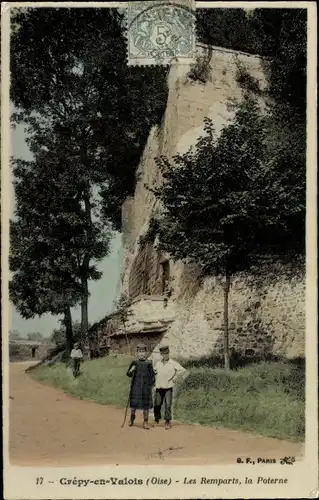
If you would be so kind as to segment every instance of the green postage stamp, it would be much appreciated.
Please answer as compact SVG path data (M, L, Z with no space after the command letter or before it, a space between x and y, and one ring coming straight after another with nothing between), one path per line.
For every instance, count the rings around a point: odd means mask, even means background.
M156 65L160 64L164 65L177 63L182 64L189 64L194 61L195 51L195 9L193 0L185 0L182 2L171 1L139 2L129 2L127 10L128 65Z

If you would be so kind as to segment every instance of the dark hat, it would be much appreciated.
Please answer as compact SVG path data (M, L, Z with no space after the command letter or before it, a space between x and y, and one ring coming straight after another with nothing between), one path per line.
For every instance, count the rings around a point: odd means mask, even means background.
M141 351L146 351L147 349L146 345L144 344L139 344L136 346L136 350Z
M165 345L164 346L160 346L159 349L160 352L169 352L169 346Z

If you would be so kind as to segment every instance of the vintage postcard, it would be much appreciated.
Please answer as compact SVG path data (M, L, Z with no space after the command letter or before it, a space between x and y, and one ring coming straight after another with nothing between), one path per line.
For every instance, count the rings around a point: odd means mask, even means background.
M138 1L134 2L3 2L1 15L1 100L2 332L4 497L9 500L37 499L318 498L317 237L316 3L312 2L196 2L192 0Z

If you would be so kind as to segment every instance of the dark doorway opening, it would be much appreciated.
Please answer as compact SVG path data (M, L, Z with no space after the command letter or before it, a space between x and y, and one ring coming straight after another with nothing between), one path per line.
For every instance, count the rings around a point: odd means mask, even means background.
M36 356L36 350L37 348L36 347L32 347L31 352L32 359L33 358L37 357Z
M169 262L168 260L161 263L161 288L161 293L164 294L167 292L169 284L170 274L170 267Z

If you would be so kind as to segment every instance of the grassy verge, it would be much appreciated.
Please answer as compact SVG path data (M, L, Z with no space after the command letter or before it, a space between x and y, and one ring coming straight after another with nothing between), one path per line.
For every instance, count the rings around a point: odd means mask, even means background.
M267 436L298 441L304 439L304 413L305 409L304 394L305 388L304 367L287 362L263 362L228 372L219 368L205 367L189 367L189 375L179 388L174 410L174 418L184 422L226 427L253 432ZM125 374L131 358L122 355L115 358L109 357L85 362L82 367L82 375L75 381L70 370L63 362L50 367L41 365L29 374L34 378L62 389L66 392L81 399L88 399L103 404L110 404L121 407L126 406L130 381Z
M226 373L223 369L201 368L191 368L189 376L182 385L180 396L177 400L175 411L176 417L188 422L195 422L244 430L258 433L266 436L299 441L304 439L305 413L305 405L304 396L305 390L304 369L287 362L278 363L259 363Z
M126 374L131 358L127 356L122 355L115 358L111 357L106 357L94 360L85 361L81 366L81 375L75 380L70 369L65 363L58 363L52 366L47 366L43 365L33 370L30 374L33 378L62 389L69 394L80 399L91 400L103 404L109 404L121 407L126 407L129 388L129 380Z

